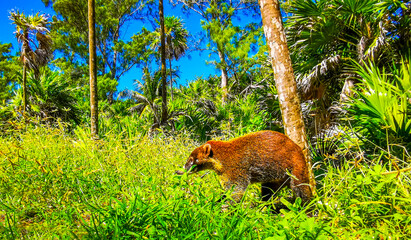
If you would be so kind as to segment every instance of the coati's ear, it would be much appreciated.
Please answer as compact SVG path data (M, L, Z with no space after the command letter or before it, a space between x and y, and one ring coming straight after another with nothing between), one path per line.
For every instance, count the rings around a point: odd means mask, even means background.
M208 143L204 145L203 148L204 152L206 157L211 157L213 156L213 152L210 143L209 145Z

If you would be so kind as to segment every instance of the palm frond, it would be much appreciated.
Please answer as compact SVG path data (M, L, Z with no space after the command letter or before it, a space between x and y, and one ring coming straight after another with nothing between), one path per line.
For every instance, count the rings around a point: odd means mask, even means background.
M297 75L297 80L299 80L299 87L303 97L303 99L307 100L312 99L317 99L321 98L325 90L326 86L330 83L331 79L329 77L332 73L340 71L341 65L341 56L337 55L325 59L315 66L309 74L304 76Z
M44 14L39 14L26 16L18 11L10 11L10 20L12 20L16 28L15 34L18 42L22 44L21 51L21 55L20 59L29 69L33 69L38 78L39 72L39 68L46 65L50 61L52 57L52 40L49 34L48 28L50 24L48 17Z
M177 60L184 55L188 48L187 41L188 35L188 31L184 28L182 20L180 18L172 16L167 16L164 20L165 29L166 49L166 59L173 59ZM155 29L157 30L152 34L155 36L151 47L156 50L160 47L160 36L159 29Z

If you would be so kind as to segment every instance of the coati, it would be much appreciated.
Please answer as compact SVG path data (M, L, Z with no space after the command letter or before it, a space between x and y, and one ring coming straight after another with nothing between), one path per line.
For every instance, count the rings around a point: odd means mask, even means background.
M266 201L270 199L272 195L284 186L289 186L294 192L296 196L301 198L304 203L311 199L312 195L309 184L309 175L307 165L301 148L286 136L282 133L271 131L261 131L253 133L227 141L209 141L194 150L190 155L184 167L186 171L197 172L208 169L214 170L219 176L222 184L227 191L233 187L233 199L240 200L248 185L252 183L261 183L262 200ZM177 174L183 174L183 172L176 171Z

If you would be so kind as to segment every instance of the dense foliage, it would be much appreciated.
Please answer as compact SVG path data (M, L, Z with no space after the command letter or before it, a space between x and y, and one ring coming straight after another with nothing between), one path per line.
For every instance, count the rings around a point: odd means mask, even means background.
M278 195L283 203L289 206L288 210L281 210L281 214L274 214L270 209L271 201L267 204L260 201L258 188L254 185L248 189L245 199L237 205L227 207L228 202L217 202L222 193L215 172L199 177L186 175L176 176L173 171L181 168L188 154L198 143L183 135L167 136L161 133L154 137L144 136L135 131L130 131L128 137L124 139L114 128L100 141L90 140L88 131L78 127L71 135L62 128L30 128L25 131L14 131L14 137L2 137L0 148L2 155L0 177L0 231L5 238L28 238L41 239L64 238L128 239L189 238L208 239L212 238L221 239L233 238L238 239L312 239L365 239L390 237L405 239L410 237L410 204L409 187L411 183L409 172L388 172L393 165L381 165L378 160L348 161L336 168L326 161L322 162L319 170L325 173L317 177L319 195L312 204L315 217L307 217L307 209L303 210L298 201L294 204L286 202L288 191L284 191Z
M228 139L258 130L283 131L282 118L271 66L255 1L171 1L188 14L197 14L201 19L201 33L187 32L184 18L174 17L165 11L167 73L167 88L162 88L160 65L157 2L136 0L96 0L97 53L98 57L99 140L90 140L90 92L88 84L87 11L85 0L42 0L55 11L51 24L26 24L21 19L43 19L43 15L26 16L19 12L14 24L41 33L27 36L33 49L24 51L24 41L18 54L11 53L12 44L0 43L0 235L10 239L21 238L50 239L56 238L137 239L211 239L353 239L382 238L403 239L410 238L411 84L411 4L406 1L377 0L283 1L284 22L309 138L318 195L307 208L287 201L290 192L285 190L269 203L261 202L257 186L252 186L241 203L236 205L217 201L223 192L214 173L201 176L175 175L192 149L208 139ZM179 79L178 59L190 51L206 51L203 57L219 71L214 75L193 79L186 84L177 86ZM135 80L135 88L117 92L118 81L133 68L141 71L143 77ZM166 121L162 121L162 93L173 94L168 100ZM130 35L124 34L128 24L142 24L141 30ZM279 203L285 204L288 208L276 214L270 210ZM51 45L55 57L49 61ZM44 61L37 61L35 55L44 56Z

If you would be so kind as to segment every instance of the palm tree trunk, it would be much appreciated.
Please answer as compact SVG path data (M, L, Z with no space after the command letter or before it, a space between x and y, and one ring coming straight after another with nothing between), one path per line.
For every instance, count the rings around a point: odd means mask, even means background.
M169 61L170 67L170 91L171 101L173 101L173 85L172 70L172 61L170 57Z
M309 147L305 131L300 102L297 91L297 85L294 77L292 65L282 21L282 17L278 0L259 0L260 7L266 41L269 48L274 74L283 120L286 135L298 145L301 147L305 156L310 176L310 183L312 192L315 193L315 181L311 167L311 159L309 153Z
M90 82L90 97L91 119L91 137L94 139L98 139L98 106L97 83L97 78L96 47L95 24L95 0L88 0L88 10L89 32L89 60Z
M25 113L27 109L27 69L25 61L23 64L23 74L22 78L23 84L22 88L23 92L23 113Z
M23 82L23 112L25 113L27 110L27 69L28 67L27 62L28 60L26 55L24 55L22 59L23 59L23 74L22 78ZM26 53L30 52L29 43L29 33L28 31L24 31L24 39L22 49L24 49L25 54Z
M162 84L162 111L161 124L165 123L167 119L167 103L166 72L166 66L165 45L165 34L164 19L164 15L163 0L159 0L159 7L160 27L160 32L161 44L160 48L161 56L161 64Z
M346 78L345 81L343 88L340 95L340 102L347 102L353 95L353 91L355 84L355 80L353 76L350 76Z

